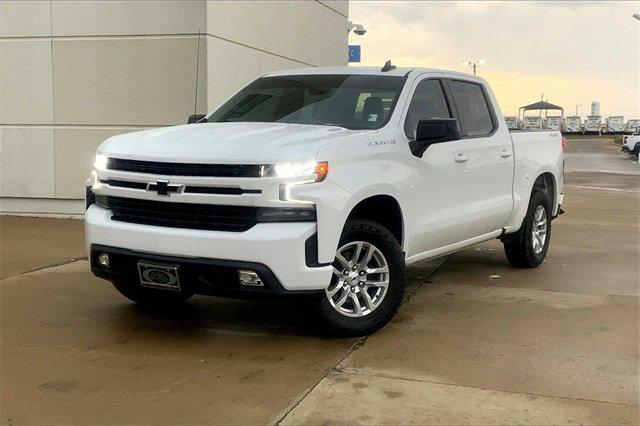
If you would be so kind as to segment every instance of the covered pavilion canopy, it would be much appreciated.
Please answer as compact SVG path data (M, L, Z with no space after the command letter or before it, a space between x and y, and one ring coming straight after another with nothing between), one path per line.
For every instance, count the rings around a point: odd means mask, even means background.
M537 102L524 106L519 109L523 117L526 111L534 110L545 111L545 118L547 115L547 110L560 110L563 117L564 115L564 109L557 105L541 100Z

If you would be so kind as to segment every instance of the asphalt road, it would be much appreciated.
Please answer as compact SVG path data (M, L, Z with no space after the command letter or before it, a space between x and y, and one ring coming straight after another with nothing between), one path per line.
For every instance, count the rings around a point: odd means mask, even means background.
M443 423L547 423L637 424L639 420L639 246L640 176L608 141L571 140L567 160L565 214L553 223L552 247L544 264L533 270L510 269L498 241L489 242L441 259L411 267L406 301L392 323L372 337L357 339L327 339L315 333L313 321L303 307L289 302L259 302L197 297L178 312L161 313L144 310L123 300L107 283L90 275L84 253L81 221L0 217L0 422L7 424L113 424L312 423L316 424Z

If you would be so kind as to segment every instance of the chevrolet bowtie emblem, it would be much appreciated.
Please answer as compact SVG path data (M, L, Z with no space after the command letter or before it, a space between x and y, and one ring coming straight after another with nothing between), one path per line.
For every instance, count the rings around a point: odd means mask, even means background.
M160 195L165 196L169 196L173 192L175 193L183 191L184 185L174 184L170 184L169 181L163 180L158 180L155 182L149 182L147 185L146 190L151 191L156 191Z

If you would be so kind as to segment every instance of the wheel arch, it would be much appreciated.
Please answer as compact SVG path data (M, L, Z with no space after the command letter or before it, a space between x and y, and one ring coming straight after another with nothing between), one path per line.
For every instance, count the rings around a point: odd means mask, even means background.
M529 203L534 192L538 190L545 192L549 200L549 209L552 217L556 217L558 210L558 203L560 199L558 183L556 176L550 167L538 171L535 175L537 177L526 186L521 188L517 188L514 194L515 205L511 215L505 226L508 235L519 232L526 214Z
M343 225L343 229L347 222L354 219L372 220L380 224L389 230L403 248L405 238L404 237L405 230L403 214L400 204L396 198L387 194L372 195L362 199L353 206L346 218Z
M529 197L537 190L539 190L546 194L548 198L550 203L549 207L553 216L557 207L558 194L557 193L557 185L555 177L552 172L544 172L539 174L534 183Z

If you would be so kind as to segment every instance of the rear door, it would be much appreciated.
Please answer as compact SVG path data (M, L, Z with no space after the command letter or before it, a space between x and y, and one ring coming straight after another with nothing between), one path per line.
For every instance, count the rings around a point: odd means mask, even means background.
M501 229L504 225L511 211L513 204L513 187L514 158L511 138L504 122L499 122L493 106L494 101L485 87L474 81L451 79L447 82L465 143L459 155L463 156L468 164L468 185L466 189L469 220L466 224L468 236L477 237Z

